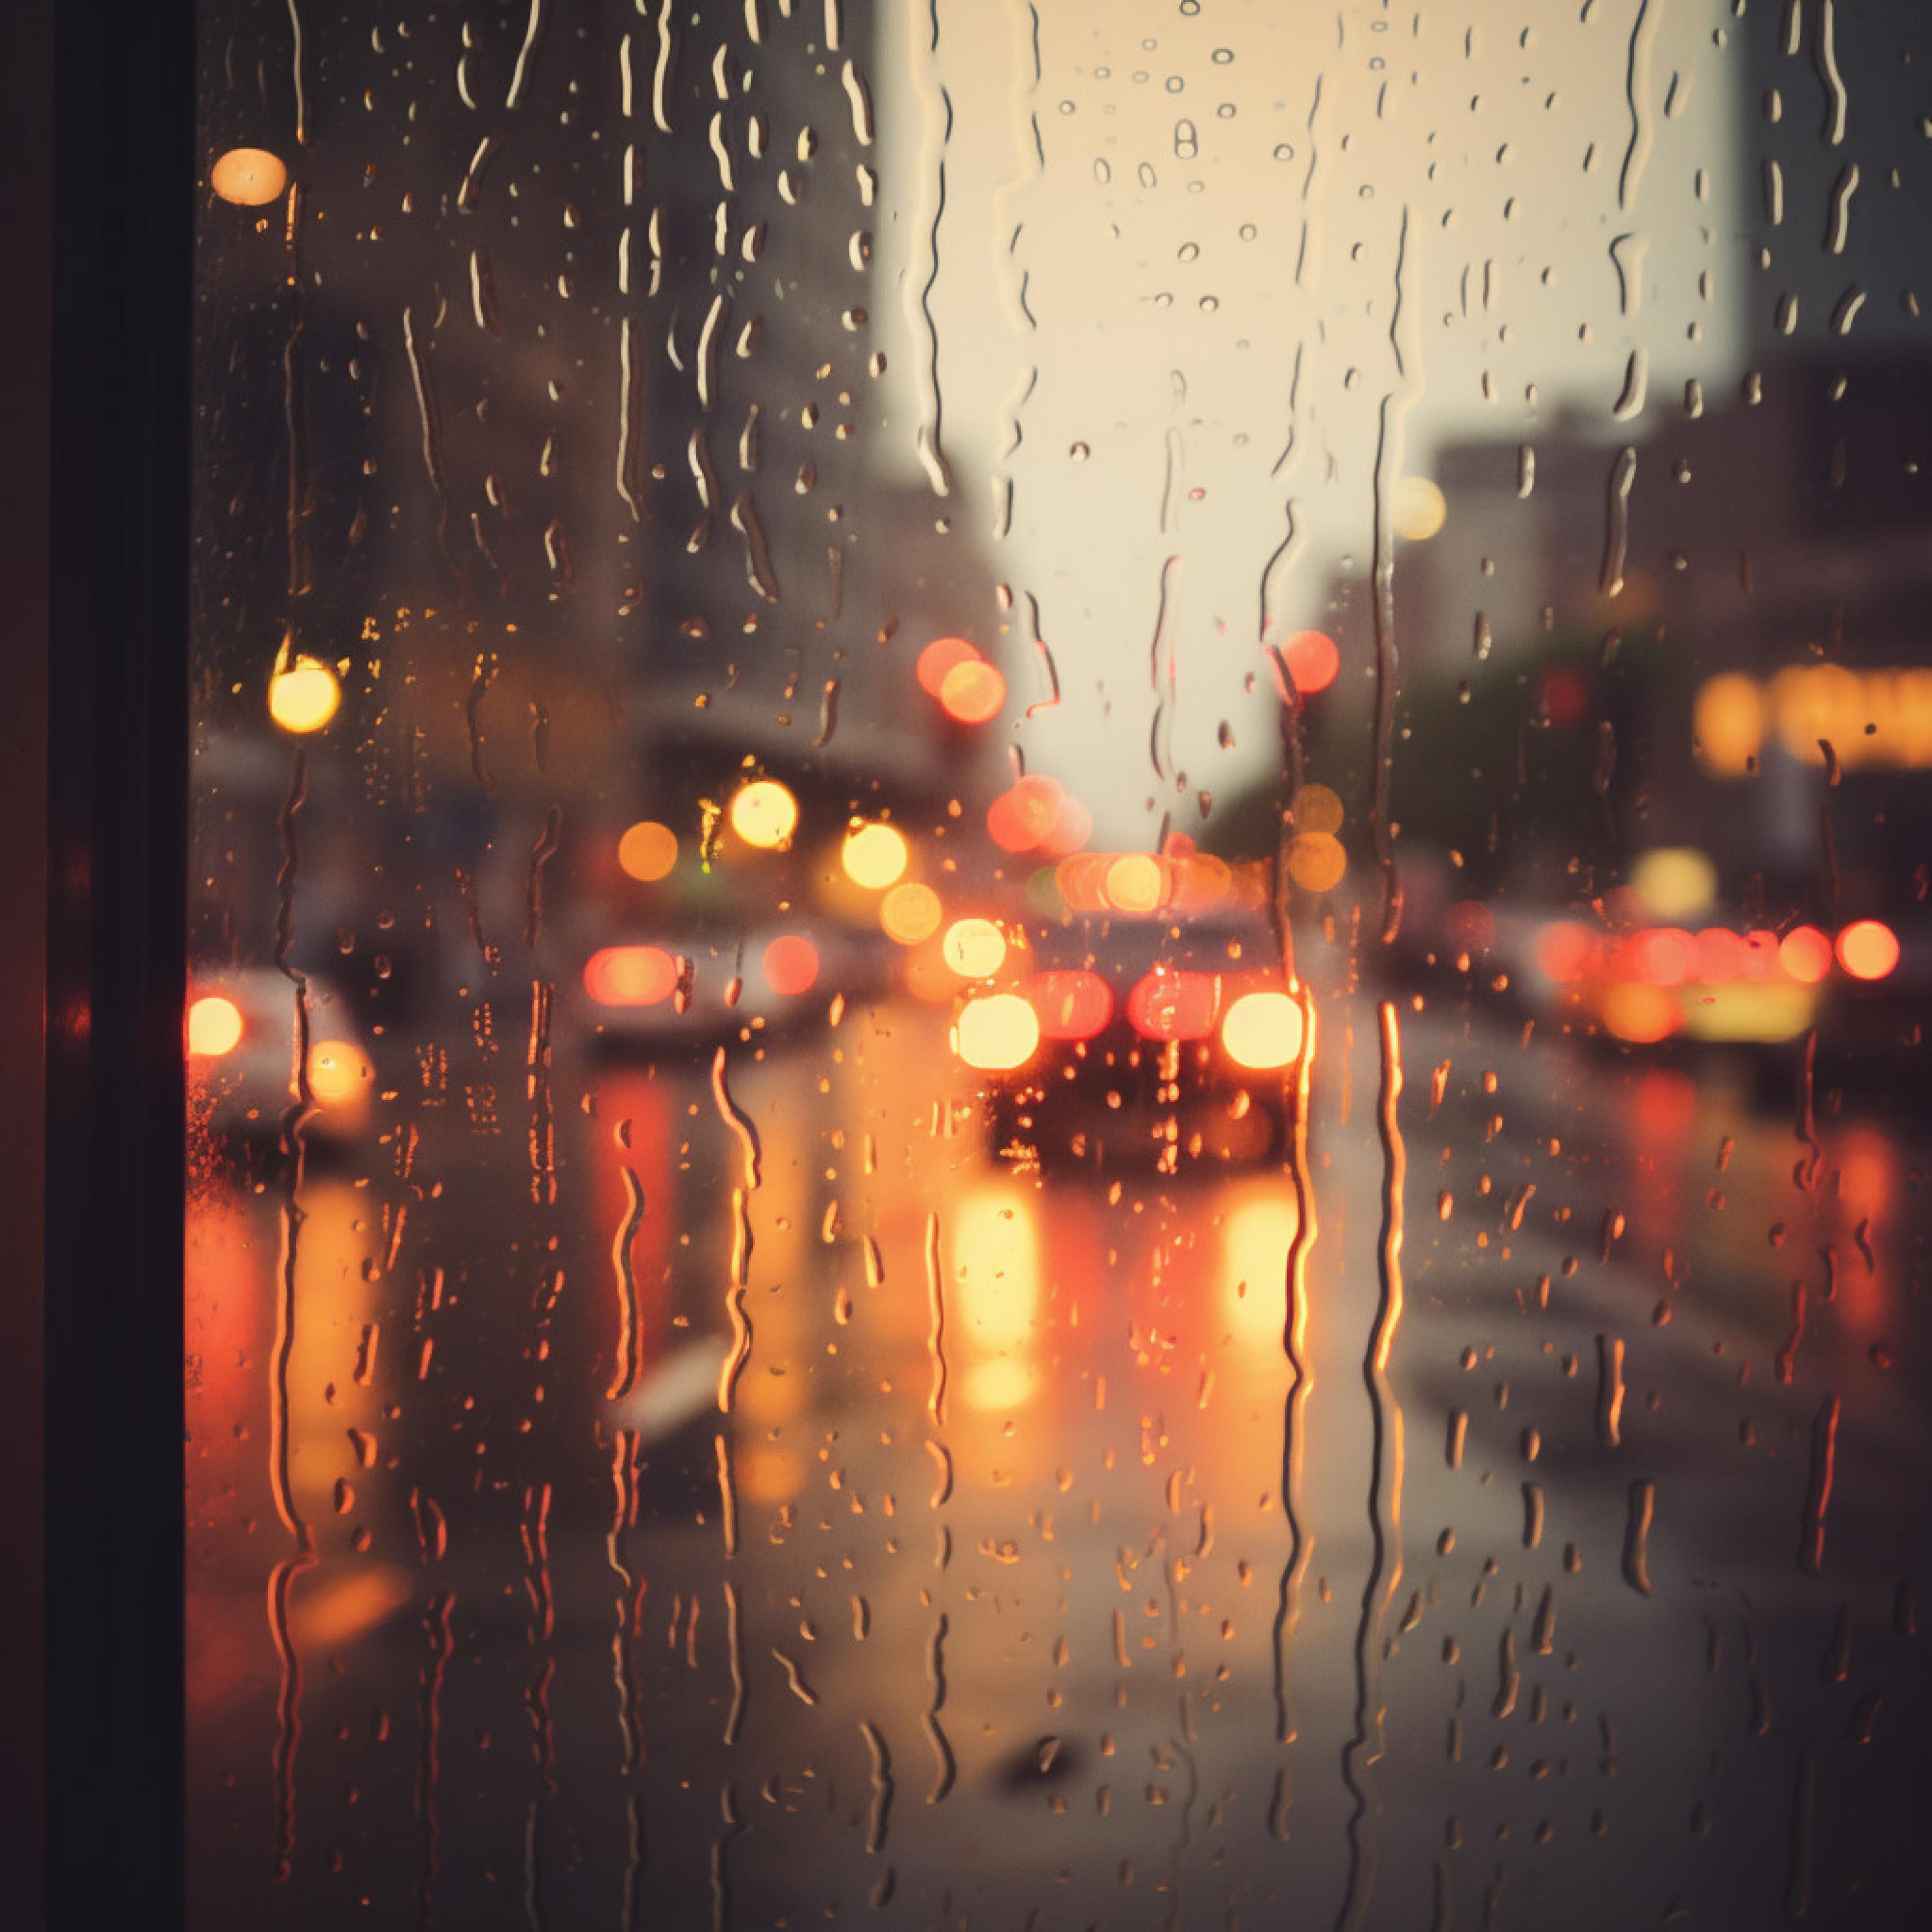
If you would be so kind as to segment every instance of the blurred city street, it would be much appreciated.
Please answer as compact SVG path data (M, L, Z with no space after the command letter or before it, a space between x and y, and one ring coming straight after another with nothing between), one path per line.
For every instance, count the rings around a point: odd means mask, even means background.
M1850 1103L1808 1143L1742 1091L1738 1063L1666 1064L1540 1042L1457 1002L1390 1000L1393 1129L1383 1142L1384 1020L1367 993L1326 1008L1311 1088L1302 1243L1294 1162L1238 1172L1038 1172L993 1149L945 1058L944 1018L907 1000L850 1012L816 1041L727 1054L728 1120L710 1072L608 1064L590 1094L554 1095L556 1199L502 1203L503 1143L424 1112L394 1180L356 1186L319 1163L300 1189L287 1388L288 1503L316 1551L292 1573L269 1478L282 1203L212 1180L191 1208L190 1250L224 1284L194 1312L189 1684L202 1772L191 1785L202 1923L326 1924L357 1904L372 1922L559 1925L920 1925L1536 1924L1555 1899L1568 1925L1771 1922L1803 1906L1828 1924L1910 1887L1928 1706L1913 1582L1926 1555L1923 1150ZM1291 1265L1301 1280L1293 1358L1283 1343ZM274 1646L274 1576L286 1588L287 1655Z

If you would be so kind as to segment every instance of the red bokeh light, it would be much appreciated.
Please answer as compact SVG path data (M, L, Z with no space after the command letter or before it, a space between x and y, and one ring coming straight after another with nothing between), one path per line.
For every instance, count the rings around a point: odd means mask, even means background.
M1540 936L1537 947L1538 963L1544 974L1558 983L1570 983L1582 977L1589 968L1598 948L1598 941L1587 928L1575 922L1563 921L1548 926Z
M819 955L811 941L800 935L784 935L771 941L763 955L763 969L768 986L782 997L794 997L808 991L818 979L820 968Z
M1282 651L1282 660L1298 692L1306 696L1322 691L1333 682L1340 669L1340 652L1331 638L1316 630L1303 630L1291 638Z
M1106 1027L1113 1015L1114 1000L1111 988L1100 974L1082 970L1062 970L1038 974L1028 983L1028 995L1038 1016L1042 1037L1052 1040L1080 1040L1094 1037Z
M1219 988L1214 976L1199 973L1156 971L1144 976L1130 991L1127 1004L1128 1017L1135 1030L1145 1037L1166 1041L1183 1041L1200 1038L1211 1032L1218 1016Z
M1624 949L1624 964L1630 976L1658 988L1682 986L1692 978L1696 963L1695 945L1690 933L1676 928L1647 928L1631 936Z

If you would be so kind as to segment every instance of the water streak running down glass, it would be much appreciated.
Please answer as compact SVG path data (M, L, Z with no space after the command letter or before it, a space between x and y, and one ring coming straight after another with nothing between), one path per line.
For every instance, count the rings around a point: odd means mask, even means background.
M406 4L380 17L208 0L200 9L187 1275L190 1922L215 1926L1204 1928L1916 1923L1932 1430L1924 1016L1932 976L1931 27L1910 8L1847 0L1576 0L1544 8L1214 0Z

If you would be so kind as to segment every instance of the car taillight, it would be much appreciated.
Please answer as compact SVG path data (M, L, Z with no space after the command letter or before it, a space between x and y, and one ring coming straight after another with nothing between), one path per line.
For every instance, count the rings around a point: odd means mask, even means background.
M1114 997L1109 984L1100 974L1084 970L1060 970L1038 974L1028 982L1028 992L1042 1036L1049 1040L1078 1041L1091 1039L1102 1030L1113 1016Z
M996 993L970 999L960 1009L952 1027L952 1042L958 1057L968 1066L982 1071L1011 1072L1024 1065L1037 1048L1042 1033L1039 1018L1029 1000L1015 993Z
M1214 976L1200 973L1155 971L1142 977L1129 993L1127 1016L1136 1030L1144 1037L1163 1041L1185 1041L1201 1038L1213 1031L1220 1002L1219 982Z
M678 964L670 953L656 946L636 945L604 948L594 953L586 963L583 976L586 990L593 1000L606 1006L638 1006L656 1004L669 998L677 984Z
M1289 1065L1300 1052L1304 1030L1302 1012L1290 995L1275 990L1248 993L1234 1000L1222 1022L1222 1040L1228 1057L1240 1066L1254 1070L1270 1070Z

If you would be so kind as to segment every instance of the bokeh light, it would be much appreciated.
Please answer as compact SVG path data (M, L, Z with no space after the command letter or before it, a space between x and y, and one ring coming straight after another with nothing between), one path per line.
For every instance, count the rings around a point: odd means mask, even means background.
M1431 478L1411 476L1398 479L1391 496L1391 523L1396 536L1407 542L1425 542L1438 532L1446 520L1448 504L1442 490Z
M1008 950L1006 940L1000 928L992 921L979 916L958 920L946 929L942 944L943 956L951 970L964 978L986 978L998 972L1004 962Z
M882 928L896 943L914 946L936 932L944 914L938 894L929 886L914 881L895 886L886 895L880 904L880 919Z
M1709 679L1700 688L1694 701L1693 724L1696 754L1702 764L1716 776L1729 778L1744 777L1752 769L1761 748L1765 730L1765 706L1760 687L1754 680L1740 674L1726 674Z
M1630 882L1646 912L1655 919L1674 921L1694 916L1709 908L1717 898L1718 878L1715 866L1706 854L1693 847L1659 848L1642 854L1632 866Z
M1895 968L1900 957L1900 944L1891 928L1881 921L1865 919L1849 925L1839 933L1836 948L1838 960L1849 975L1860 980L1871 981L1885 977Z
M1832 945L1826 934L1814 926L1801 925L1786 934L1779 946L1779 959L1786 974L1802 983L1814 984L1823 980L1829 972L1833 956Z
M1300 1050L1304 1029L1301 1010L1289 994L1277 991L1263 991L1246 994L1233 1002L1223 1022L1222 1038L1226 1051L1238 1064L1256 1071L1283 1067L1293 1061Z
M939 698L946 712L958 722L969 724L984 724L998 715L1006 702L1006 687L1004 676L994 665L977 658L956 664L943 677Z
M936 639L926 646L917 660L916 674L921 687L934 698L940 699L946 675L958 665L980 661L981 655L974 646L963 638L948 636Z
M1311 832L1297 835L1290 842L1286 863L1291 878L1299 888L1310 892L1324 892L1340 884L1348 868L1346 854L1340 841L1328 832Z
M909 860L909 848L905 838L896 827L883 823L874 822L854 825L847 834L841 850L842 868L853 882L868 890L883 890L895 883L903 875Z
M1306 784L1293 794L1289 812L1296 830L1304 832L1334 834L1340 832L1346 815L1342 800L1332 788L1321 784Z
M255 207L272 202L281 195L286 184L286 168L280 159L272 152L253 148L238 148L226 152L214 163L210 173L210 187L218 197L235 206Z
M1196 1040L1213 1031L1220 1005L1220 989L1215 978L1206 974L1156 970L1140 978L1128 994L1127 1016L1136 1030L1146 1037L1168 1041Z
M268 684L268 703L272 720L282 729L293 734L305 735L322 729L334 717L340 702L340 686L334 670L316 658L303 656L273 674Z
M757 779L743 785L731 800L729 816L732 830L745 844L760 849L781 849L788 844L799 820L796 801L788 788L774 779Z
M1114 996L1108 982L1100 974L1082 968L1048 970L1034 976L1028 988L1045 1037L1060 1040L1081 1040L1094 1037L1106 1027L1114 1012Z
M1645 983L1624 982L1610 987L1604 994L1601 1011L1604 1026L1616 1039L1632 1044L1654 1044L1667 1038L1682 1028L1683 1014L1676 998L1663 988Z
M1535 956L1539 968L1550 980L1567 985L1581 978L1588 970L1598 950L1598 942L1588 928L1574 921L1556 921L1545 927L1538 938Z
M1028 1000L1012 993L987 994L967 1001L954 1022L953 1038L957 1054L967 1065L983 1071L1013 1071L1027 1063L1039 1044L1040 1030L1037 1016Z
M1673 987L1684 985L1694 977L1696 955L1691 934L1677 928L1647 928L1632 935L1626 944L1624 964L1630 976L1648 984L1660 987Z
M216 1058L228 1053L241 1041L244 1024L239 1009L232 1000L220 995L208 995L194 1000L188 1010L187 1030L188 1048L191 1055Z
M1340 652L1334 640L1322 632L1304 629L1291 638L1282 651L1282 662L1298 692L1306 696L1322 691L1333 682L1340 669Z
M652 945L628 945L603 948L592 954L584 966L584 982L589 996L601 1005L640 1006L656 1004L670 997L676 986L679 972L675 958L665 950Z
M761 964L766 982L775 993L786 998L796 997L809 990L818 977L820 962L816 947L805 937L793 934L776 938L766 947Z
M628 877L642 883L652 883L668 876L676 864L680 845L676 837L669 827L656 821L640 821L629 826L620 838L617 855L620 867Z
M356 1047L342 1041L326 1040L316 1044L310 1051L308 1066L309 1090L316 1105L324 1107L341 1106L360 1096L373 1076L373 1070Z
M1127 854L1114 859L1106 867L1101 889L1106 903L1117 910L1132 914L1146 914L1159 909L1166 894L1167 870L1160 860L1146 854Z

